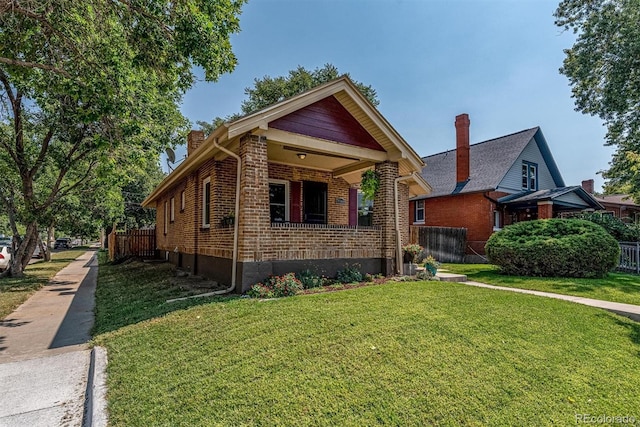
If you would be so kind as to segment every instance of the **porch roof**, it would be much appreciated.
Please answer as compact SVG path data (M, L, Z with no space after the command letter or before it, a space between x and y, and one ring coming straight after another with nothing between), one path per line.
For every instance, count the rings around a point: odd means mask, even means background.
M419 173L425 164L420 157L366 98L359 91L348 77L344 76L237 120L221 125L170 174L143 202L143 206L152 206L162 193L179 182L211 158L222 161L227 155L219 147L235 152L239 151L240 138L247 134L264 136L267 140L267 154L269 162L285 164L297 167L328 171L336 178L342 178L353 186L360 182L362 172L383 161L398 162L400 175L409 186L411 197L429 194L432 188ZM328 98L332 99L329 104L338 106L351 121L361 127L359 135L369 134L370 138L348 139L328 136L332 133L325 129L321 132L305 132L290 130L282 130L283 126L273 127L272 123ZM336 125L330 122L327 126Z
M551 201L555 205L566 208L575 209L592 209L601 210L605 208L590 194L580 186L571 186L569 187L560 187L552 189L546 189L533 192L527 191L506 196L498 199L499 203L516 208L533 206L542 201Z

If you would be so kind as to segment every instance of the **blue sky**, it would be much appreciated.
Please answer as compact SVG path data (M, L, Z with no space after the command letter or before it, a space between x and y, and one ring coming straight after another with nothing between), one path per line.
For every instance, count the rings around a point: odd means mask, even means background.
M600 119L575 112L568 79L558 72L564 57L563 49L572 45L575 36L556 27L552 15L559 2L543 0L368 0L254 0L245 5L240 20L241 32L231 38L238 61L237 68L214 83L199 81L184 97L182 112L193 123L239 112L245 87L251 86L255 78L284 75L299 65L311 70L330 62L353 79L375 87L380 101L379 110L421 157L456 147L454 119L457 114L468 113L471 121L471 143L479 142L537 126L541 127L567 185L579 185L583 179L594 178L598 190L604 181L597 172L607 168L613 149L603 146L605 130ZM177 150L179 158L185 150Z

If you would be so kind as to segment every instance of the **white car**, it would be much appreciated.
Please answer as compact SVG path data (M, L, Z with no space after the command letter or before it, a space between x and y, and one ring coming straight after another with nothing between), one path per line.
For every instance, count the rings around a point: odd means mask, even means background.
M10 246L5 245L1 245L3 246L0 246L0 271L2 271L6 270L9 266L11 258L11 250Z

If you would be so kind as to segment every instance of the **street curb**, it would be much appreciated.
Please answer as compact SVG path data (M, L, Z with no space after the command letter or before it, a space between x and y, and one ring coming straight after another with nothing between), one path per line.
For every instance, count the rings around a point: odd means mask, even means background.
M84 427L106 427L108 422L108 418L106 398L106 390L107 392L106 382L107 350L103 347L96 346L92 349L90 357L90 363L87 381L87 386L85 394L85 409L82 426Z

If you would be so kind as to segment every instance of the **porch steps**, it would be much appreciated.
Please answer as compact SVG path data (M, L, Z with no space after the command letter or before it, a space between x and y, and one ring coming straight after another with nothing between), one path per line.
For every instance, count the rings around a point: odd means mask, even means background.
M465 282L467 281L467 277L466 275L458 274L451 273L439 270L436 274L436 277L438 277L440 281L447 282Z

